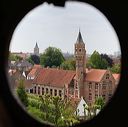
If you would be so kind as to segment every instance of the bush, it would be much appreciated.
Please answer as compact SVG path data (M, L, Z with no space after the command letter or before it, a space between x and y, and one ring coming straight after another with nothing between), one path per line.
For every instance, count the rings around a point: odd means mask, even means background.
M41 102L35 99L29 98L28 100L28 104L33 107L40 109L41 105Z
M28 106L28 97L26 92L25 89L23 80L20 80L19 83L17 90L18 91L16 91L19 98L22 103L26 106Z
M29 105L27 108L28 112L34 117L41 121L42 121L43 116L43 112L40 111L40 109L38 109L35 107L33 107Z

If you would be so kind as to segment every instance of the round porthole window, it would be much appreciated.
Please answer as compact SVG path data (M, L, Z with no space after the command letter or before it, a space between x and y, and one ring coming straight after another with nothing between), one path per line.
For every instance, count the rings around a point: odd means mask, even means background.
M58 7L45 3L37 7L27 14L20 22L15 30L11 41L8 62L8 72L10 83L10 88L15 98L31 116L43 123L44 121L58 127L63 126L72 126L90 120L99 114L113 96L120 80L121 64L121 52L118 38L112 26L105 16L98 10L94 7L88 4L77 2L66 2L64 7Z

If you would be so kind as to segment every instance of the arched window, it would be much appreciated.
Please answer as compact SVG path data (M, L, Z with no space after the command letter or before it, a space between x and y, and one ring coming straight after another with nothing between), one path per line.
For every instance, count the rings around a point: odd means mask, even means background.
M40 94L40 86L38 86L38 94Z
M42 95L44 95L44 88L42 86Z
M50 93L49 92L47 87L46 90L46 94Z
M36 95L36 85L34 88L34 92Z
M54 92L54 96L57 96L57 90L55 88Z
M59 90L59 96L62 97L62 90Z
M50 94L52 97L53 91L53 89L50 89Z

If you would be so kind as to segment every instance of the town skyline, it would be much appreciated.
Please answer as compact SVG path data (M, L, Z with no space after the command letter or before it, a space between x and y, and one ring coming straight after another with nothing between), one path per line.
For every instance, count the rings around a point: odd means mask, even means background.
M121 56L121 52L119 51L114 52L113 54L101 53L98 51L99 50L95 50L90 54L89 55L88 51L86 55L88 56L92 55L94 51L95 51L99 52L99 54L107 54L108 55L118 57L116 56ZM19 53L27 54L31 55L34 54L34 46L33 49L31 52L15 51L10 51L10 53L18 53L21 54ZM61 48L60 50L64 56L74 56L74 51L73 53L66 51L68 52L62 52ZM43 52L40 52L40 46L39 49L39 53L40 55L44 53L47 48L52 47L57 48L53 46L49 46L45 49L44 50ZM37 45L38 45L38 44L37 43ZM59 49L59 48L58 47L58 49Z
M46 48L50 46L60 48L63 53L67 53L74 54L74 42L75 44L77 38L76 37L80 28L81 33L87 50L87 54L92 54L94 50L98 51L99 53L114 54L114 52L120 52L119 43L117 36L114 30L111 25L105 17L96 9L87 4L83 4L74 2L67 2L65 8L55 7L53 5L43 4L36 8L25 16L24 18L19 24L15 31L11 41L10 51L13 52L25 52L25 53L29 52L29 53L33 52L33 48L37 42L40 49L40 53L43 53ZM86 11L89 12L85 15L80 12Z
M10 81L12 85L12 91L16 96L15 89L19 98L26 108L26 110L36 118L36 117L41 120L51 123L58 126L62 126L62 122L64 126L70 125L74 125L76 123L80 123L81 121L85 121L89 120L98 114L112 97L118 85L120 77L120 64L116 64L112 59L106 56L102 55L95 51L93 55L88 60L86 53L85 44L82 38L81 32L79 31L75 45L74 50L74 59L70 58L71 59L64 59L63 54L57 49L52 47L48 48L46 52L39 57L39 48L37 44L35 45L34 52L34 57L31 56L27 59L21 59L12 55L11 59L17 60L10 62L9 67L9 71ZM45 114L49 114L47 118ZM34 112L38 112L35 114ZM58 121L62 121L61 123Z

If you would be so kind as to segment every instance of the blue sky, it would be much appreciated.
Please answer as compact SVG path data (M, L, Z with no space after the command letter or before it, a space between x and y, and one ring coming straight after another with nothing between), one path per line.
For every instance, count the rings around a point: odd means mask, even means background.
M112 26L101 12L92 6L84 3L72 2L67 2L65 7L64 8L60 7L56 7L51 4L49 5L46 3L43 4L34 9L25 16L19 24L15 30L12 38L11 43L10 50L14 52L33 52L33 49L36 43L37 42L40 49L40 53L44 53L43 52L47 47L52 46L59 48L64 52L74 53L74 44L76 41L78 35L79 27L81 31L81 32L86 48L87 53L90 54L96 49L99 53L103 53L112 54L117 51L120 51L120 48L118 39L116 34Z

